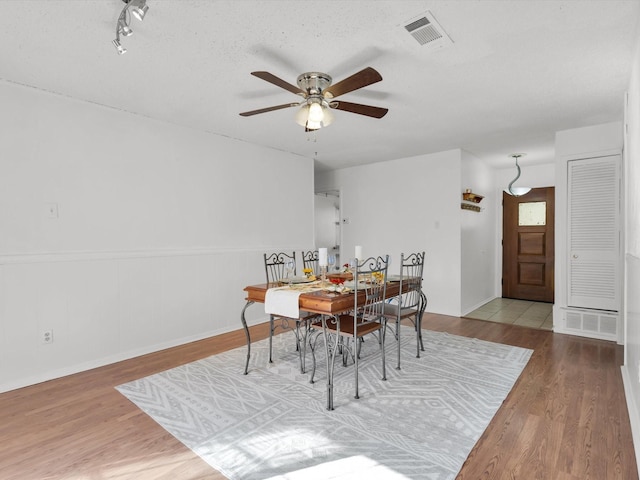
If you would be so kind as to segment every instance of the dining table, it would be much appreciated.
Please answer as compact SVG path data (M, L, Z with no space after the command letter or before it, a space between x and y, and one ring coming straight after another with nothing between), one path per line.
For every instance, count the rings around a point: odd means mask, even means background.
M251 338L245 315L248 308L254 304L264 304L269 289L290 289L299 291L298 304L300 311L319 314L324 321L331 316L339 323L341 314L353 309L354 305L354 295L362 296L358 303L364 300L365 294L364 290L360 290L356 293L350 289L342 291L329 281L316 282L307 289L301 288L300 284L288 285L282 282L251 285L244 288L246 302L241 312L241 322L246 336L247 346L247 353L244 374L248 375L251 352ZM396 298L409 288L412 283L408 278L403 279L403 287L401 292L401 284L395 276L389 276L386 287L385 301ZM327 382L327 406L328 410L333 410L333 386L332 369L328 369ZM421 296L424 300L419 310L416 327L420 332L422 315L426 307L426 298L422 292Z

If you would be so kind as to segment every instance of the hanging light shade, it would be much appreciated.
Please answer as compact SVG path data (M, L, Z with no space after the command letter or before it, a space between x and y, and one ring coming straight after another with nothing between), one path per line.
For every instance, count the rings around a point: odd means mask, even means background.
M309 97L304 105L297 111L295 118L295 122L309 130L316 130L330 125L333 121L334 116L327 102L320 97Z
M530 191L532 187L514 187L513 184L517 181L521 174L521 169L518 163L518 159L525 155L521 153L515 153L509 155L510 158L514 158L517 171L516 177L510 182L507 189L505 189L505 192L513 196L520 196L524 195Z

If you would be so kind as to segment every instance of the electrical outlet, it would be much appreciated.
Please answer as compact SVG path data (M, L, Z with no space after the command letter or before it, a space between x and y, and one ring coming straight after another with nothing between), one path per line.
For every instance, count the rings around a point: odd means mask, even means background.
M48 344L53 343L53 330L45 330L41 332L41 342L44 344Z

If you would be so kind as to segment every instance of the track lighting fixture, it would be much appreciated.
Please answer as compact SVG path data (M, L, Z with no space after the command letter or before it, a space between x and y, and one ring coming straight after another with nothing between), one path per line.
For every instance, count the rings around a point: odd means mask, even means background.
M123 47L120 41L120 36L128 37L132 35L134 31L130 28L131 18L132 15L140 21L143 20L149 8L146 4L146 0L121 0L126 4L118 18L116 26L116 37L112 42L119 55L126 53L127 49Z

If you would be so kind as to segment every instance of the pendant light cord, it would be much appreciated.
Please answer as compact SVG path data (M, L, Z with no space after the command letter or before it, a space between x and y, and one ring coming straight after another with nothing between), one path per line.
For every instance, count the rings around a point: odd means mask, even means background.
M512 187L513 184L517 181L521 174L521 169L518 163L518 161L519 155L512 155L515 159L517 171L517 174L515 178L510 182L508 186L508 190L513 196L517 196L517 194L513 192Z

